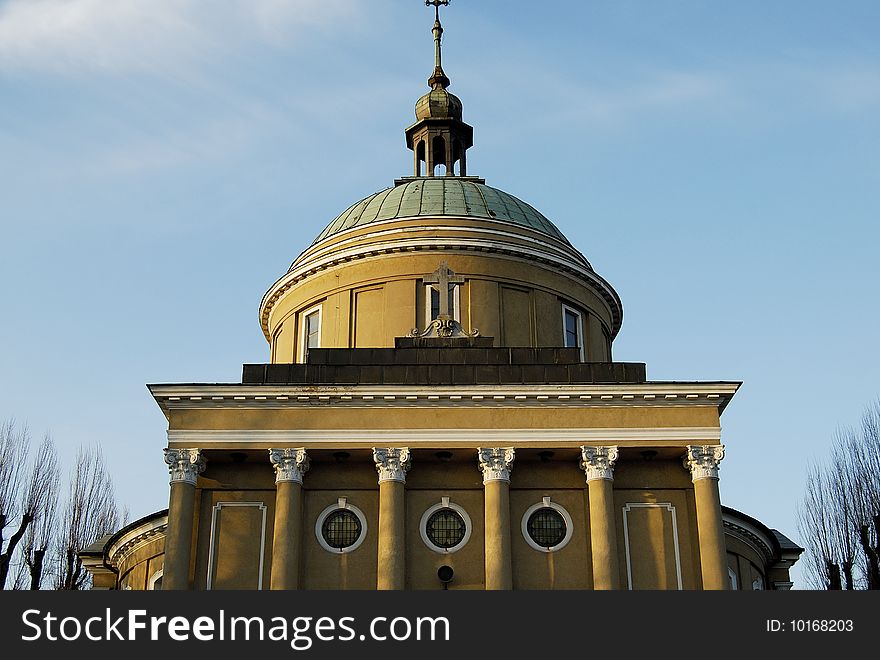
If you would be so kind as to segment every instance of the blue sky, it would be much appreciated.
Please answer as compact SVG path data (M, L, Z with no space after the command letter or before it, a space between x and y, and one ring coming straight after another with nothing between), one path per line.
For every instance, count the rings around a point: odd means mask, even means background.
M722 418L728 452L721 469L722 500L797 539L795 512L809 461L822 458L838 425L852 424L878 395L877 221L880 216L880 4L873 2L670 0L555 2L453 0L445 17L444 66L476 132L468 171L527 201L549 216L620 294L626 311L614 359L646 362L652 380L741 380L745 383ZM25 421L36 435L51 431L68 466L80 443L101 443L122 500L135 518L167 506L164 418L146 390L146 382L236 382L243 363L269 360L256 315L261 296L326 224L352 203L411 171L403 134L432 69L431 10L412 0L0 0L0 365L0 417Z

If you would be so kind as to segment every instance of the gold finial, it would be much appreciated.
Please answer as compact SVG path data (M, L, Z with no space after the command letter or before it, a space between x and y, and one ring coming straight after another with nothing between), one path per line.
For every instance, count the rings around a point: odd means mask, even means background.
M434 35L435 47L435 70L428 82L432 88L438 88L446 89L451 84L449 79L443 71L441 60L441 42L443 30L442 26L440 22L439 7L449 5L450 0L425 0L426 6L434 6L435 10L435 23L432 31Z

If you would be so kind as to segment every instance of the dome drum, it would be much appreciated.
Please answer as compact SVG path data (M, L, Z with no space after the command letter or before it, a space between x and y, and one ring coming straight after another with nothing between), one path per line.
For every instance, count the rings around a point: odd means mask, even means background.
M396 346L396 339L412 334L414 327L426 331L432 317L431 275L444 260L462 281L451 290L450 309L467 334L479 330L480 336L491 338L494 347L564 347L563 318L566 309L577 315L585 361L607 361L611 359L611 341L618 326L606 300L594 290L572 276L533 261L484 252L425 249L392 253L348 261L303 277L294 285L282 290L272 304L264 306L264 331L272 346L272 363L300 362L304 357L309 315L320 315L320 331L314 346L325 348L379 348Z

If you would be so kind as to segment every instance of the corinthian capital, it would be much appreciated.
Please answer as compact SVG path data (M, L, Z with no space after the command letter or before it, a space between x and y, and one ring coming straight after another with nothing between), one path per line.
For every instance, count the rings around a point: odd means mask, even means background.
M580 466L585 472L587 482L600 479L613 480L613 473L615 464L618 458L619 452L617 446L581 446L581 461Z
M688 445L686 454L683 458L683 463L686 469L690 471L692 477L692 481L696 482L701 479L718 479L718 473L719 465L725 454L725 450L723 445L708 445L704 446L696 445Z
M409 470L411 466L411 458L409 448L373 448L373 456L379 476L379 483L386 481L396 481L405 483L406 479L406 474Z
M302 484L304 474L309 470L309 459L305 448L282 448L280 449L268 449L270 460L275 469L276 475L275 483L288 482L294 482Z
M478 448L479 465L483 476L483 483L485 484L490 481L510 481L510 473L512 469L512 464L515 458L515 452L513 447L506 448Z
M192 485L196 484L198 475L204 471L206 464L206 460L200 449L196 448L182 449L172 449L166 448L164 451L164 458L169 467L170 475L170 483L186 483Z

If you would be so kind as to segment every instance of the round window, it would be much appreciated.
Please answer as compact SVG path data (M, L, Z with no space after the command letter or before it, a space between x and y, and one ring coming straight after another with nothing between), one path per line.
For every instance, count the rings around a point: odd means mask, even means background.
M533 513L529 518L527 525L528 534L536 544L544 548L550 548L556 546L564 539L566 532L566 525L564 520L560 513L551 508L544 508L542 507Z
M432 551L443 554L455 553L466 545L471 535L472 525L467 512L460 506L449 501L449 497L442 497L441 502L430 507L425 511L421 519L419 528L420 534L424 542Z
M426 523L426 535L431 542L439 548L448 549L460 544L464 538L466 531L466 523L459 513L450 508L441 508L430 515Z
M345 509L338 509L327 516L322 525L322 536L329 546L336 549L346 548L354 544L360 536L361 532L361 526L357 517L352 511Z
M334 505L327 508L319 515L315 528L319 543L326 550L336 553L344 553L352 551L360 545L364 538L366 531L366 521L362 511L349 504L343 506Z
M541 503L533 505L525 513L522 520L522 531L526 541L532 548L544 552L553 552L561 549L570 541L572 534L572 521L570 516L564 508L554 502L550 502L548 498L544 498Z

